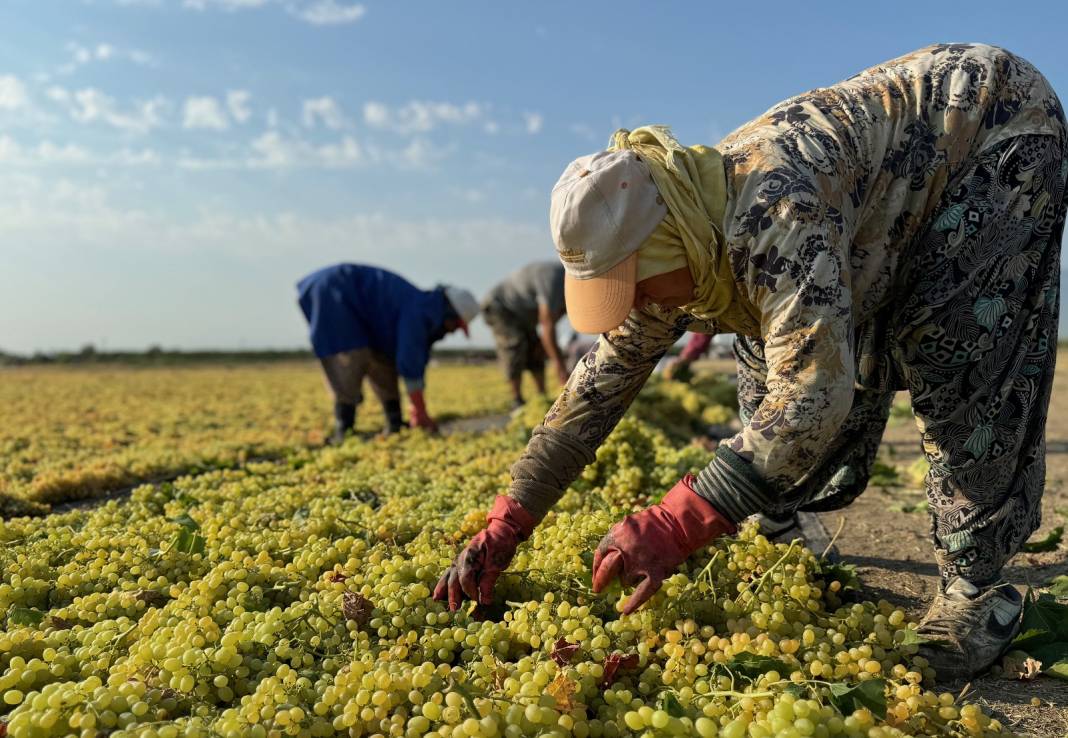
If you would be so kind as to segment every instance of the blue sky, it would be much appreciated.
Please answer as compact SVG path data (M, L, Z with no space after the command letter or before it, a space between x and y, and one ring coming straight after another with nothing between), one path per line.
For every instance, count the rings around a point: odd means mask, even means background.
M482 293L504 274L528 260L553 257L547 227L547 192L568 160L602 147L615 127L667 122L685 143L711 143L784 97L840 80L870 65L936 41L982 41L1004 46L1036 63L1064 98L1068 90L1068 5L1061 3L844 3L362 2L331 0L5 0L0 15L0 350L23 352L78 347L89 341L108 348L179 347L293 347L305 344L303 321L294 303L293 283L308 271L335 261L371 262L394 269L423 286L452 281ZM489 333L479 324L472 341L487 346Z

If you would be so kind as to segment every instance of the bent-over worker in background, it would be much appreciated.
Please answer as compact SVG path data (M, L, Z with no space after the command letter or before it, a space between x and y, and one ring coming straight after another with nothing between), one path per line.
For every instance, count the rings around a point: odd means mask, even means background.
M999 48L973 44L934 45L785 101L731 134L715 148L680 146L664 127L616 132L609 150L580 158L568 166L552 192L550 219L559 256L567 271L567 313L577 330L605 333L579 366L514 467L509 495L496 498L486 529L474 537L443 576L434 594L456 606L463 596L489 601L495 581L523 540L594 456L662 355L685 332L736 332L742 431L722 443L708 467L679 481L657 504L612 526L593 557L593 588L599 591L616 578L635 589L623 611L638 608L688 556L756 511L779 517L796 511L840 509L864 491L896 390L908 389L930 469L926 481L941 586L921 624L921 634L945 645L920 647L941 678L968 677L994 663L1018 629L1022 596L1002 579L1003 566L1039 525L1045 462L1045 430L1057 341L1061 235L1065 220L1066 128L1062 106L1045 78L1029 63Z
M545 394L545 365L547 357L551 361L560 384L566 384L568 375L564 355L559 346L556 335L556 324L565 313L564 284L564 269L558 261L543 261L529 264L512 273L489 291L481 305L483 318L494 334L497 356L512 390L514 408L523 405L521 385L523 371L530 372L539 393Z
M309 324L311 342L335 399L335 427L331 442L340 443L355 424L356 409L362 399L362 381L366 377L384 409L387 434L398 431L403 425L397 376L403 378L409 399L409 419L413 426L436 431L436 425L427 412L424 395L425 371L433 344L459 328L468 334L468 325L478 313L478 305L470 291L452 286L438 286L431 290L421 290L394 273L376 267L344 263L326 267L307 276L298 283L299 304Z

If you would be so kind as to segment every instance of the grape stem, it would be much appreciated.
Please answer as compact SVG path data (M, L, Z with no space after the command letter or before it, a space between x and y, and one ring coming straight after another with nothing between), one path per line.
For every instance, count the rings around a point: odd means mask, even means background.
M797 543L797 538L789 544L786 552L745 591L749 594L750 601L760 592L767 577L773 573L788 557L794 550Z

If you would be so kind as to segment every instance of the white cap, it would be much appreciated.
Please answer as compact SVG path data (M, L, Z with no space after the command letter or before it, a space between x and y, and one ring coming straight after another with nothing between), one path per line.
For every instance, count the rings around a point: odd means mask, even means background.
M576 330L586 333L600 333L615 328L623 322L633 303L636 278L637 250L667 214L667 208L652 178L647 164L632 150L601 152L578 158L568 165L552 190L550 212L550 227L558 255L565 268L565 298L569 319Z
M462 328L467 336L469 336L468 324L479 314L479 305L473 294L468 290L454 286L446 285L444 289L446 297L460 319Z

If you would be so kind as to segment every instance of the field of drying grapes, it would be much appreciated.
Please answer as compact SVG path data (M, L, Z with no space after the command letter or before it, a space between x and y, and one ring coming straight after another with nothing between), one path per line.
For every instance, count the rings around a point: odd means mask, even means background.
M455 423L444 437L408 431L386 439L371 436L381 418L370 402L359 435L340 447L322 448L330 403L311 363L220 368L8 370L0 383L0 491L4 504L0 535L0 735L171 738L178 736L722 736L726 738L1066 735L1067 683L1045 675L1027 683L1012 678L1019 664L968 685L938 685L918 650L914 625L935 585L915 467L915 434L903 405L888 433L879 482L847 511L823 516L846 563L855 565L861 581L797 545L771 544L750 527L699 552L638 613L620 616L621 590L595 595L589 587L591 550L613 521L658 497L680 474L701 468L711 454L700 428L732 421L730 382L710 364L691 387L653 380L590 466L526 544L498 584L496 606L450 612L429 593L458 548L484 525L486 511L547 403L534 401L511 422L491 422L507 404L507 390L491 367L435 367L428 380L430 413ZM1052 413L1050 483L1043 536L1057 527L1067 506L1068 413ZM1054 540L1049 551L1018 555L1010 573L1013 583L1041 588L1065 570L1065 547ZM1068 645L1068 623L1052 595L1030 614L1040 626L1021 647L1042 655ZM1055 403L1068 400L1068 375L1056 389Z

